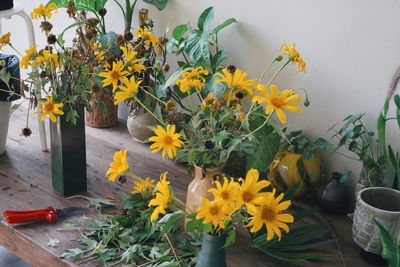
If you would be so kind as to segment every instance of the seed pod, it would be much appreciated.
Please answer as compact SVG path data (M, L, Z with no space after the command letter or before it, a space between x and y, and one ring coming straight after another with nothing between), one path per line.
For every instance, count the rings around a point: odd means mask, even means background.
M207 140L204 144L206 149L213 149L215 146L214 142L210 141L212 140Z
M120 45L123 43L124 39L124 37L122 35L118 34L116 38L116 42L119 46Z
M30 136L32 133L31 129L27 127L28 128L23 128L22 131L22 135L26 137Z
M128 31L127 31L124 36L125 41L129 41L133 40L133 36L132 32Z
M49 44L51 45L56 43L57 42L57 38L54 34L50 34L50 36L49 34L47 40L48 44Z
M163 71L165 72L169 72L170 68L169 64L165 64L163 67Z
M107 9L106 8L102 8L98 10L98 14L102 17L104 17L106 15L107 11Z

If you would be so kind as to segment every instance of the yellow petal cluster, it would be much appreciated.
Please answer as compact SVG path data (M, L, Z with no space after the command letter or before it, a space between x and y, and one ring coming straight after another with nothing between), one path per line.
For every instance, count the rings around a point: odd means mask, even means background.
M58 8L56 4L54 3L50 3L49 5L45 6L42 4L38 7L33 10L30 15L33 20L43 18L44 20L53 18L52 17L52 12L57 10Z
M139 179L135 179L133 183L133 189L132 193L139 193L143 195L145 194L145 192L153 193L154 189L154 185L153 185L155 181L148 178L144 179L138 178Z
M156 135L149 138L149 142L150 141L154 143L149 147L152 149L152 154L162 150L162 158L167 154L170 159L172 159L176 156L176 152L177 148L183 147L183 143L181 134L175 132L176 130L175 125L169 125L165 128L162 126L158 125L152 130Z
M306 64L302 58L301 59L300 53L296 50L295 43L291 43L293 44L283 44L281 45L281 49L289 58L292 62L292 64L297 64L298 66L298 71L301 72L305 72L306 70Z
M32 67L39 67L43 69L46 69L52 72L53 72L58 68L62 66L62 62L60 61L57 53L53 53L46 49L41 51L39 55L35 57L32 63ZM28 51L31 52L33 51Z
M196 215L196 219L203 219L203 224L207 224L211 223L216 229L224 229L225 227L225 222L231 220L231 218L229 214L229 211L222 201L211 201L206 198L202 198L202 204L198 209L198 214Z
M146 27L139 27L135 32L135 36L137 40L144 42L146 46L149 46L156 47L158 40L158 39L153 32L152 32Z
M32 45L29 49L25 50L25 55L21 58L20 65L23 69L27 69L29 66L30 60L31 62L34 58L36 54L36 45Z
M301 103L301 95L297 94L292 90L287 89L279 93L279 88L275 85L271 84L270 87L271 91L268 90L265 85L260 84L257 88L256 92L261 94L253 97L252 101L259 104L265 104L265 113L269 114L274 111L277 115L279 120L282 124L286 123L286 116L283 110L287 110L293 112L301 112L301 108L297 106Z
M247 79L248 73L244 72L237 68L232 74L227 68L224 68L214 76L218 77L215 83L224 83L227 87L223 95L223 99L227 102L237 102L242 103L243 99L247 96L252 98L256 85L256 81Z
M114 157L113 162L111 162L108 170L106 174L107 177L109 181L114 182L121 176L126 174L129 170L129 165L127 159L127 149L122 150L114 152Z
M159 182L156 185L156 191L155 196L149 203L149 207L155 207L154 211L152 213L150 218L151 222L153 222L157 220L160 214L166 214L169 205L171 200L172 200L172 193L169 187L170 182L166 180L168 172L164 172L166 173L161 174Z
M54 124L57 120L56 114L57 115L62 115L65 113L60 109L64 106L63 103L54 103L53 101L53 97L50 96L46 98L46 101L40 101L39 103L42 107L36 111L35 114L40 113L42 114L40 118L43 122L47 116Z
M198 67L193 69L189 71L186 71L182 73L182 79L178 80L177 81L176 83L182 93L186 93L191 89L196 89L197 91L201 91L204 87L206 80L204 76L208 75L208 71L202 67L200 66Z
M119 86L117 91L115 92L114 97L114 105L117 105L125 100L134 98L137 94L139 90L139 87L142 81L141 80L137 80L133 75L130 79L123 77L122 81L124 85Z
M0 37L0 51L3 47L3 46L11 44L10 43L11 36L10 32L7 32L7 33L1 36Z
M258 232L265 224L267 231L267 240L270 240L274 237L275 233L280 241L282 236L280 228L282 229L287 233L289 232L289 228L287 224L294 222L294 217L290 214L284 212L289 208L291 204L291 200L283 201L282 200L285 194L281 193L278 197L275 198L275 188L273 192L267 193L258 201L258 205L248 208L248 213L252 216L247 226L250 227L250 232L254 233Z
M130 73L123 68L125 68L123 62L119 60L120 61L113 62L113 65L111 69L103 72L99 73L99 76L105 78L102 82L104 87L111 85L113 86L113 93L117 90L119 83L123 81L123 78L129 74Z
M132 49L131 45L127 44L124 45L120 47L123 52L124 56L125 66L127 66L127 70L130 72L134 71L139 73L145 69L145 65L139 63L144 61L144 58L137 58L138 52L133 50Z

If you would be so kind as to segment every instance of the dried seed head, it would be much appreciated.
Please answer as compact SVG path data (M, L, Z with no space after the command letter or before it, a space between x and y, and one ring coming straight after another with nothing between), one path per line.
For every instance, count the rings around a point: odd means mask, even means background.
M215 146L214 142L210 141L212 140L207 140L204 144L206 149L213 149Z
M96 93L100 91L100 87L96 84L92 84L91 89L92 92Z
M42 21L40 26L42 29L42 31L46 32L50 32L52 30L53 26L50 22L46 21Z
M43 79L47 77L47 72L43 70L40 74L40 78L42 78Z
M22 131L22 135L26 137L30 136L32 133L31 129L27 127L28 128L23 128Z
M107 9L106 8L102 8L98 10L98 14L102 17L104 17L106 15L107 11Z
M127 31L124 36L125 41L129 41L133 40L133 36L134 37L132 33L133 32Z
M236 69L237 68L233 65L229 65L231 66L228 66L227 71L228 69L228 72L232 74L235 73Z
M118 183L125 184L127 180L126 176L122 175L124 176L120 176L118 180L120 182Z
M50 34L49 36L48 34L47 40L48 44L49 44L51 45L56 43L57 42L57 38L54 34Z
M91 39L95 38L97 34L97 30L93 28L89 28L86 32L85 36L87 37L85 38Z
M146 23L148 19L148 11L149 13L148 9L145 9L143 8L139 10L139 20L140 24L146 24Z
M170 68L169 64L165 64L163 67L163 71L165 72L169 72Z
M241 99L243 99L244 95L242 92L239 92L235 94L236 98L240 100Z
M73 1L69 1L68 4L67 10L67 14L71 17L75 16L76 12L76 7L74 2Z
M99 22L100 21L96 18L89 18L88 20L87 18L86 25L90 27L95 27Z
M124 41L124 37L122 35L118 34L116 38L116 42L118 45L122 45L123 41Z

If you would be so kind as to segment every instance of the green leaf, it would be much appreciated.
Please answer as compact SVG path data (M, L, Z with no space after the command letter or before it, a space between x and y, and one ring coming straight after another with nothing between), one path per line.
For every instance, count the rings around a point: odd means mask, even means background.
M190 27L186 24L183 24L176 26L173 31L173 38L179 41L184 35L187 32L189 28Z
M247 169L254 168L262 172L266 171L269 165L273 160L275 156L279 149L280 141L280 136L275 132L273 132L259 139L259 146L254 154L247 155Z
M398 233L398 236L393 239L392 238L386 229L374 218L373 219L373 220L377 225L379 229L382 246L383 247L382 256L388 263L390 267L399 267L400 265L400 233Z
M203 12L200 16L198 20L198 27L202 32L208 28L214 16L214 11L213 7L210 7L203 11Z
M77 111L75 110L69 110L67 114L66 121L71 123L76 126L77 120L79 117L79 115Z
M226 27L234 23L235 23L239 22L235 19L233 18L229 18L231 19L228 19L221 24L216 27L213 31L213 32L217 34L220 31Z
M223 247L226 248L231 246L235 244L236 240L236 229L234 229L236 228L232 229L228 232L227 237L225 243Z
M160 11L161 11L167 6L168 2L168 0L142 0L146 3L154 6Z
M383 153L385 160L388 160L388 158L386 146L386 120L383 114L381 113L378 118L377 123L377 129L379 144L383 152Z
M192 32L188 37L187 41L186 42L185 51L189 57L193 60L197 62L208 62L210 59L209 42L210 34L206 31L200 34L200 35L196 32Z
M47 3L48 6L50 3L54 3L59 7L67 8L69 2L74 2L78 10L85 10L93 12L97 12L99 9L104 8L105 4L106 4L107 0L52 0Z

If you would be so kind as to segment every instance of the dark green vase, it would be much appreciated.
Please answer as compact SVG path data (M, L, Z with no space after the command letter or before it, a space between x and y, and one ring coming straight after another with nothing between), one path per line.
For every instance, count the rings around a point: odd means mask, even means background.
M14 6L13 0L1 0L0 3L0 11L7 10L13 8Z
M76 125L66 121L66 116L60 116L55 124L50 122L51 151L52 165L52 185L55 190L64 196L69 196L86 191L87 187L86 160L85 130L84 115L84 111L83 106L76 109L79 115ZM66 110L63 111L67 114Z
M203 234L203 241L198 261L196 264L196 267L227 267L225 255L225 250L223 247L225 243L225 236L215 236L207 234Z

